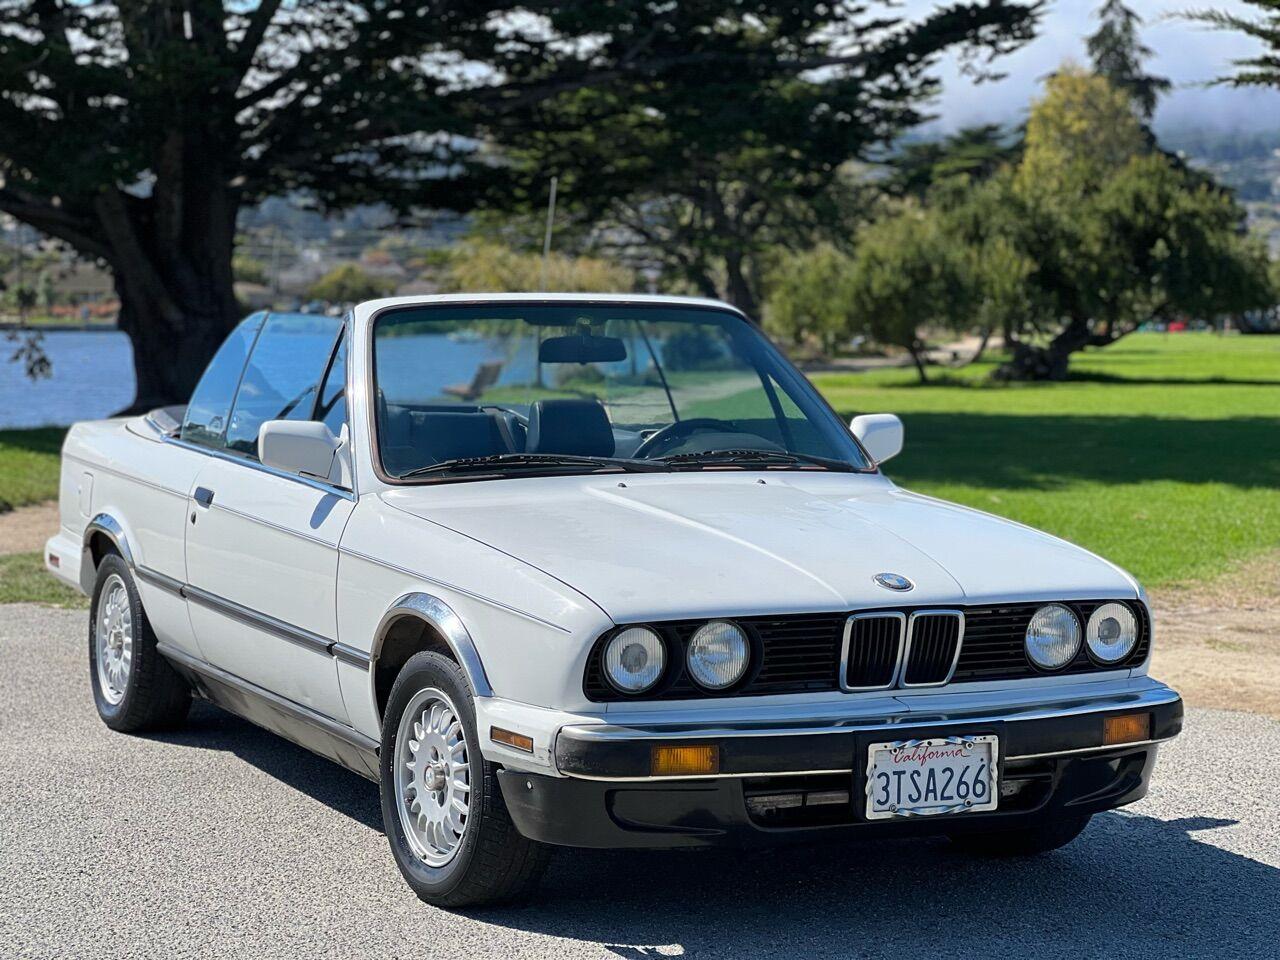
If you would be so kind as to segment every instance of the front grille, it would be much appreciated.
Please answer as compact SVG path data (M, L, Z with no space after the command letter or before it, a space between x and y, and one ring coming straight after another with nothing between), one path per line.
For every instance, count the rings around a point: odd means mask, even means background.
M958 611L931 611L914 614L910 620L908 647L901 680L904 686L923 686L943 684L949 680L964 633L964 615Z
M891 612L882 614L855 615L847 621L844 649L845 677L845 688L849 690L861 690L891 687L896 677L904 637L905 617L902 613Z
M683 669L685 647L704 619L647 624L662 633L668 647L668 671L657 687L635 699L616 692L605 680L600 660L604 644L613 632L602 635L589 656L583 680L584 694L593 701L694 699L715 696L744 696L841 690L842 678L850 688L865 685L851 682L859 677L877 679L869 671L854 676L850 657L850 673L843 672L841 656L846 624L863 624L862 613L872 613L871 622L883 624L889 614L899 619L918 612L914 626L925 632L914 634L910 661L904 665L903 679L908 683L927 683L929 677L937 677L946 653L948 627L936 608L902 608L858 613L860 619L851 621L849 613L835 613L733 618L752 636L754 665L745 681L721 694L708 693L695 685ZM1023 635L1032 615L1043 603L957 607L964 617L960 656L950 683L1028 678L1046 675L1026 660ZM1054 675L1131 667L1146 660L1151 634L1148 611L1141 603L1128 602L1138 618L1139 638L1133 652L1120 663L1103 668L1091 661L1084 644L1078 657ZM1102 600L1067 602L1084 624ZM917 646L919 636L935 638Z

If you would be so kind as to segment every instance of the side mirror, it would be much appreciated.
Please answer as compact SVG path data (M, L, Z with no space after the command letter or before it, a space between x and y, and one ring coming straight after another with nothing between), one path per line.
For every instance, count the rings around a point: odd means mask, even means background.
M851 431L877 464L885 462L901 452L904 442L904 427L898 416L891 414L871 414L854 417L850 425Z
M286 472L304 475L328 481L332 476L336 455L343 442L323 423L314 421L272 420L263 424L259 432L258 445L259 459L263 464Z

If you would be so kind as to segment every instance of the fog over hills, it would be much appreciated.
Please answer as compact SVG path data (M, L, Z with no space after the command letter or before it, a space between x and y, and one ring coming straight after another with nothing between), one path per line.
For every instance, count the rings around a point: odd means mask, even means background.
M1156 119L1157 129L1167 130L1196 127L1222 131L1280 130L1280 91L1206 88L1202 85L1230 72L1230 61L1258 53L1260 45L1238 33L1211 31L1198 25L1170 18L1180 10L1209 7L1255 16L1248 6L1235 0L1128 0L1129 6L1146 20L1142 39L1154 52L1147 69L1173 80L1176 89L1161 102ZM997 62L997 69L1009 75L1001 81L977 84L960 73L953 57L942 65L943 92L933 110L940 117L934 127L946 130L984 122L1013 123L1023 120L1029 100L1039 92L1040 80L1065 60L1087 63L1083 37L1096 30L1098 0L1055 0L1045 14L1039 36L1020 51ZM903 13L918 17L939 4L933 0L904 0Z

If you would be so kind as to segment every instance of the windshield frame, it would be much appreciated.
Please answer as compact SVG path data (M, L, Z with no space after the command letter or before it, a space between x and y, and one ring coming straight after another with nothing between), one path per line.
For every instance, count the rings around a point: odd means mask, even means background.
M471 298L389 305L373 312L367 321L366 342L367 369L365 374L366 418L372 469L378 480L390 486L422 486L451 483L558 476L616 475L619 471L549 466L545 469L526 469L499 474L442 473L437 476L400 477L386 472L380 447L380 426L377 415L376 337L379 322L394 314L435 309L451 310L467 306L501 305L505 307L540 306L621 307L640 310L659 310L675 308L720 314L747 327L747 335L758 337L762 347L778 365L778 372L791 379L793 387L801 391L846 434L868 465L862 468L853 464L841 474L878 474L880 470L874 459L823 395L759 326L753 323L740 311L727 304L689 302L676 299L565 298L535 295L497 300L479 295ZM814 468L797 465L791 469L812 474Z

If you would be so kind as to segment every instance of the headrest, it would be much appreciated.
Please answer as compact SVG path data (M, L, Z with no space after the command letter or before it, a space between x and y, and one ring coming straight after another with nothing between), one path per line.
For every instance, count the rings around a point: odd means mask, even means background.
M610 457L615 453L614 435L603 404L593 399L538 400L530 408L526 452Z

